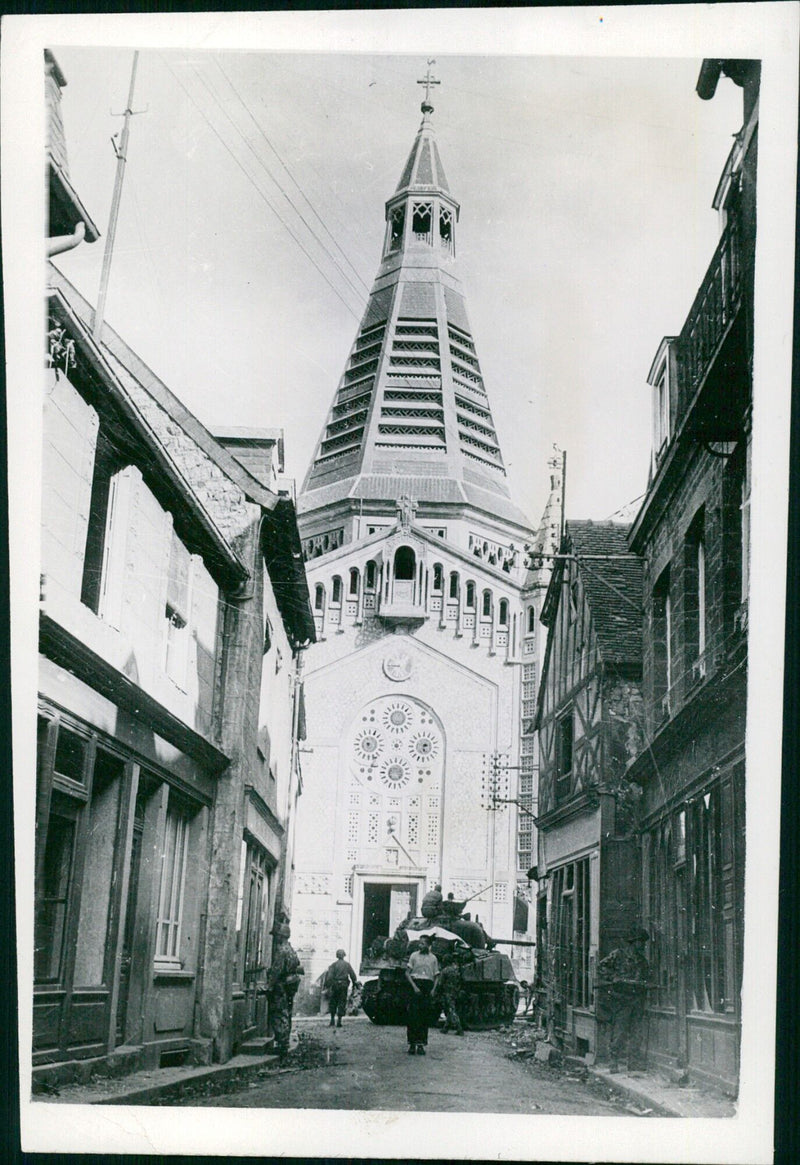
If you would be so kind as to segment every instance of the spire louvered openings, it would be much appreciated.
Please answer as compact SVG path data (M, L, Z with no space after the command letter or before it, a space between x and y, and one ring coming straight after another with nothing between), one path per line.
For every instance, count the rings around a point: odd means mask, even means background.
M425 488L415 489L414 480L448 479L453 501L463 482L508 499L505 470L456 266L459 205L450 192L431 123L430 87L436 83L428 73L422 121L394 194L386 202L383 253L362 322L343 374L303 490L302 509L307 512L344 496L392 500L397 496L390 479L404 478L409 493L424 499Z

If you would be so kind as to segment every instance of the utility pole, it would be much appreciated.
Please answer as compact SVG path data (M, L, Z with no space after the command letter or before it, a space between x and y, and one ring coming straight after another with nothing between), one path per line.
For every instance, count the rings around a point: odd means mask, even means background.
M133 57L130 84L126 108L122 116L124 120L119 148L116 144L113 136L111 140L117 157L117 166L110 215L103 260L97 306L94 314L93 339L98 340L103 322L116 229L119 212L130 130L130 120L134 113L132 106L139 51L135 50Z

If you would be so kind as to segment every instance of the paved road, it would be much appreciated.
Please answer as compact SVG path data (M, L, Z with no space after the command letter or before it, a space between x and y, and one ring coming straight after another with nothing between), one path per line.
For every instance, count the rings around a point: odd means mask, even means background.
M342 1029L331 1029L321 1021L300 1021L295 1028L323 1044L322 1065L298 1070L274 1071L240 1091L190 1101L193 1105L262 1108L303 1108L355 1110L619 1115L624 1109L585 1083L531 1061L523 1063L508 1058L512 1049L501 1032L466 1033L461 1038L431 1030L427 1057L408 1056L404 1028L373 1026L365 1017L347 1018Z

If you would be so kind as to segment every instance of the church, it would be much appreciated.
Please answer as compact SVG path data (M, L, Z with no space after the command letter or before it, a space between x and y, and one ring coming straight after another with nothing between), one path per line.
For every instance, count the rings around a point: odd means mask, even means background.
M527 887L531 828L532 783L534 759L523 745L522 699L534 695L540 591L525 563L536 531L512 500L457 265L460 205L449 187L435 137L429 73L420 125L394 193L385 204L385 232L378 273L298 500L298 518L318 641L306 653L307 740L303 753L303 797L297 825L292 931L309 989L342 945L356 969L373 940L392 931L436 884L469 903L466 909L497 939L531 939L516 887Z

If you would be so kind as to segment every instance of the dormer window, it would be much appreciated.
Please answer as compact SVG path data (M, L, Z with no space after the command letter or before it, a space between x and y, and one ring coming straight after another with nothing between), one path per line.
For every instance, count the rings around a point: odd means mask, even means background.
M672 435L671 430L672 404L671 363L670 354L674 338L667 337L662 341L647 380L652 389L652 418L654 467L659 462L665 451Z
M412 221L412 228L415 240L419 242L431 244L432 212L433 207L431 202L413 204Z
M654 445L657 457L662 451L669 438L669 387L666 364L662 369L654 389L654 404L655 426Z

